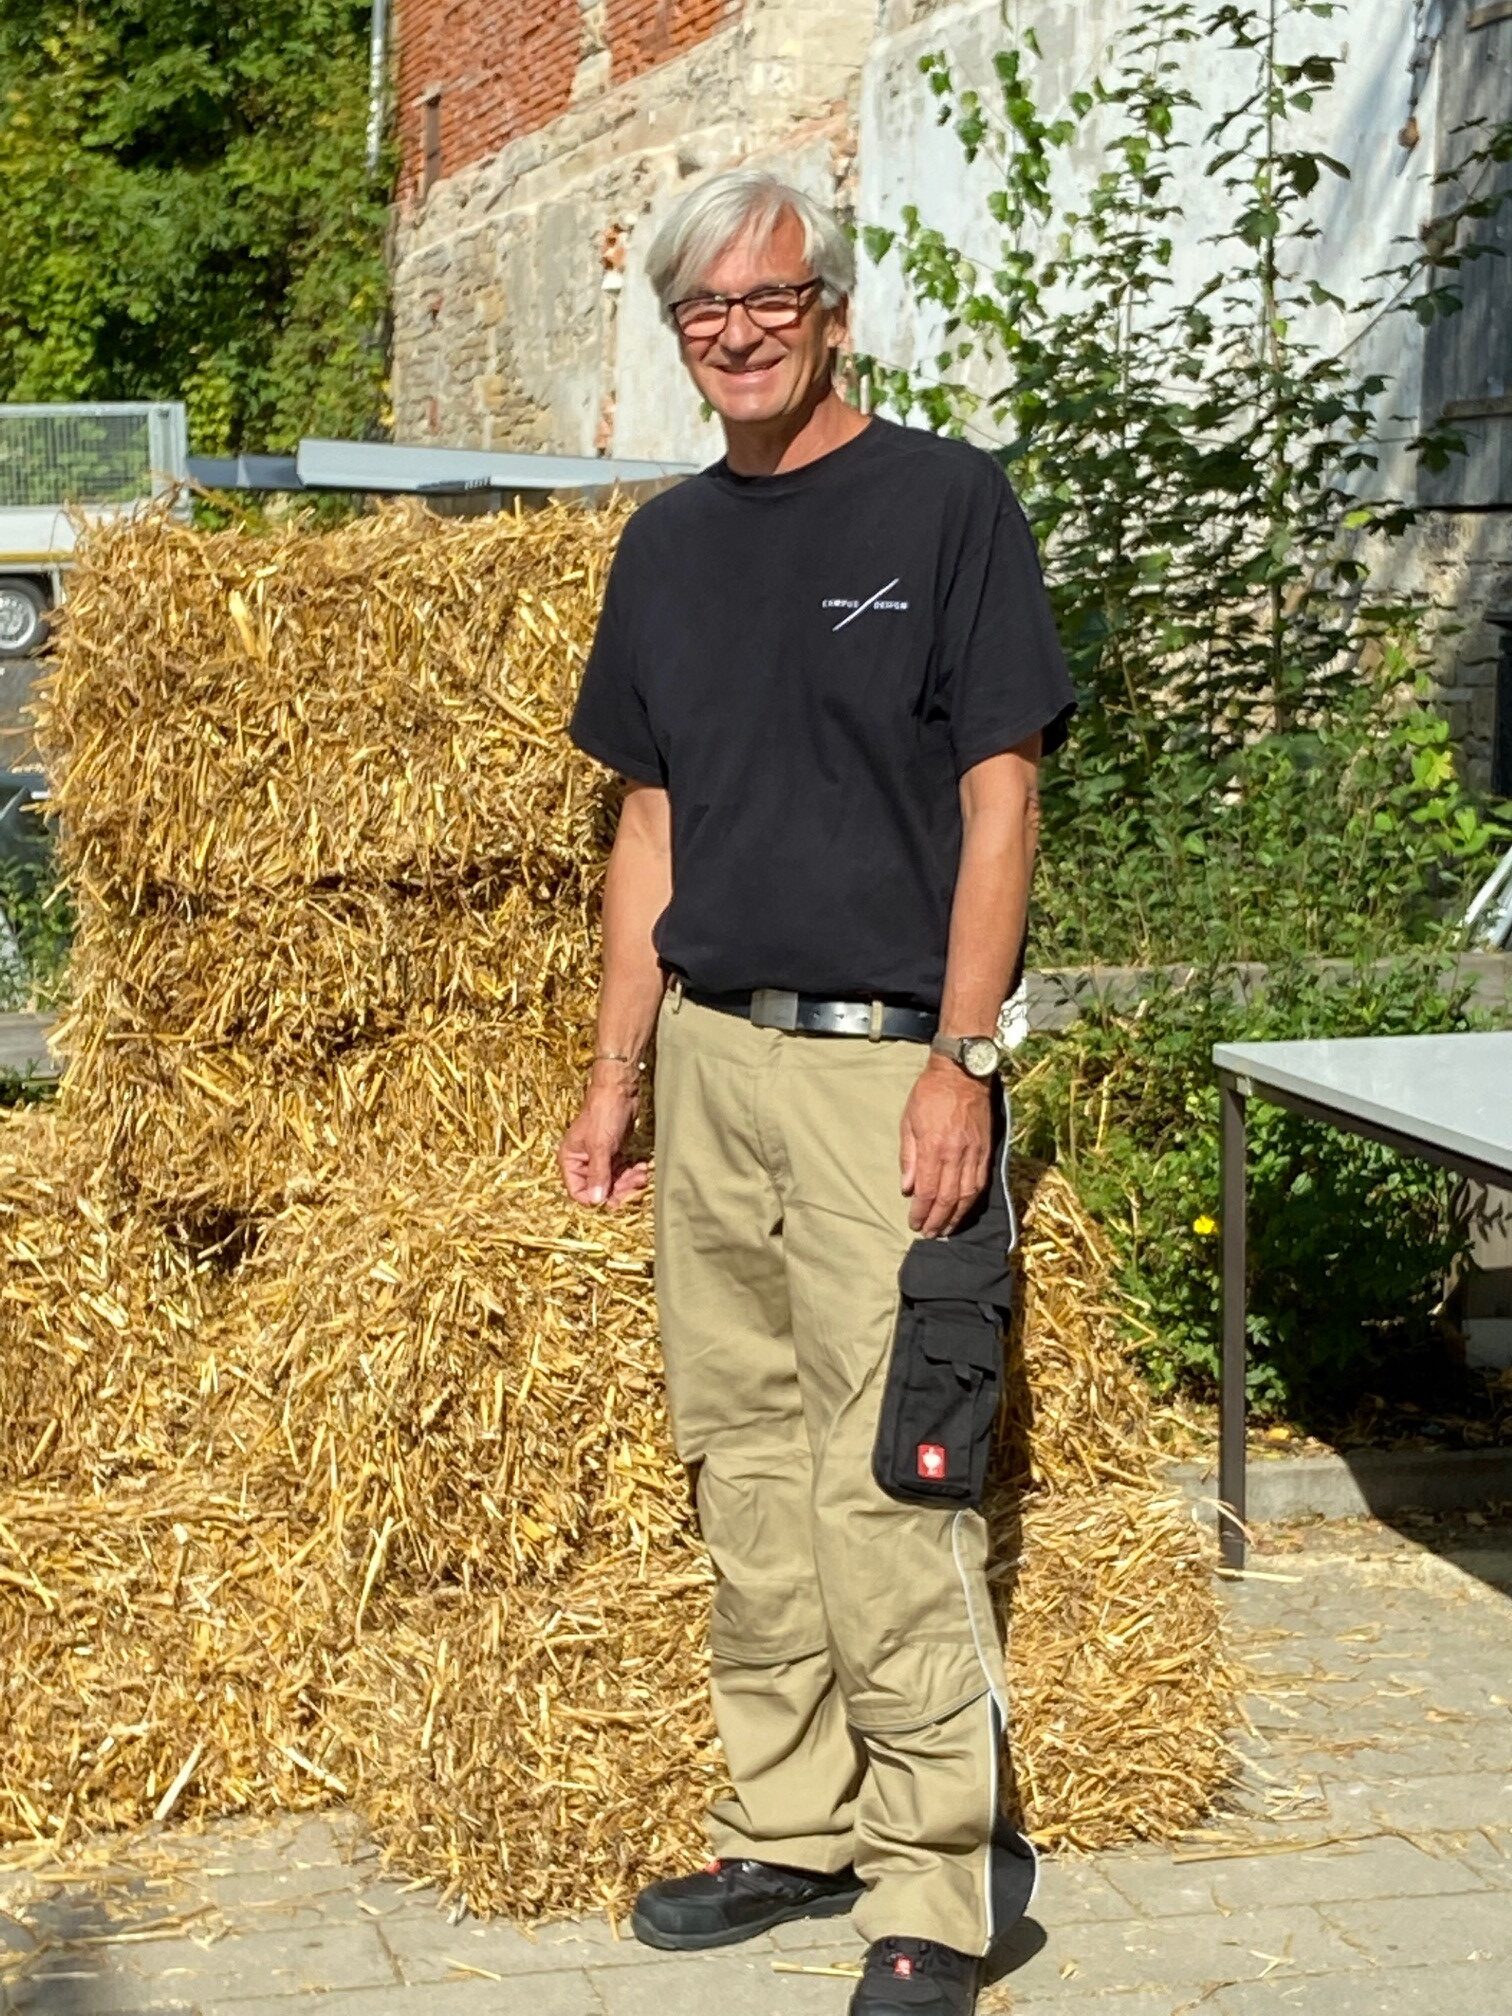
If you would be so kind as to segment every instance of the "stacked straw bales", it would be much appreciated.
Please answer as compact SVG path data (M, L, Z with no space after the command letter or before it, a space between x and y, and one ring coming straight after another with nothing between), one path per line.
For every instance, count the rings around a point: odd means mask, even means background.
M591 1036L592 945L588 926L612 816L588 765L564 760L562 728L582 662L584 612L596 606L622 512L583 518L563 540L561 519L423 520L400 510L361 521L333 537L195 538L164 517L101 541L77 579L44 741L56 781L80 915L73 1010L59 1040L69 1060L68 1109L135 1192L165 1211L266 1216L371 1148L400 1161L424 1159L436 1136L481 1156L516 1152L560 1105Z
M478 1907L537 1915L624 1904L641 1880L692 1855L720 1767L704 1700L708 1570L662 1413L645 1200L607 1218L571 1207L555 1183L550 1150L574 1107L592 1031L595 914L615 795L563 734L621 513L569 511L456 522L395 509L330 533L195 534L162 518L93 535L83 554L43 721L80 921L60 1108L0 1127L0 1662L0 1836L23 1841L152 1817L352 1800L396 1861ZM1011 1625L1015 1782L1039 1838L1088 1846L1183 1830L1224 1783L1234 1691L1200 1533L1160 1492L1142 1393L1114 1344L1103 1249L1056 1172L1019 1169L1024 1268L996 1502L997 1590Z

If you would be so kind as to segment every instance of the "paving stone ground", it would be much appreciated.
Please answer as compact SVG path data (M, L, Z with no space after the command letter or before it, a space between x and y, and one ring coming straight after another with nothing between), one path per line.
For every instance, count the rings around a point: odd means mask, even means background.
M1421 1543L1364 1521L1274 1533L1244 1579L1225 1583L1241 1647L1263 1678L1249 1707L1255 1729L1239 1738L1244 1777L1229 1810L1190 1842L1046 1862L1037 1904L982 2005L983 2016L1283 2016L1507 2016L1512 2010L1512 1528L1438 1523ZM318 2001L328 2016L791 2016L845 2016L851 1966L860 1950L842 1923L792 1926L726 1954L670 1959L616 1937L601 1919L529 1933L508 1923L453 1922L429 1893L388 1876L349 1814L171 1835L149 1854L122 1852L110 1881L60 1880L56 1870L0 1875L0 1971L7 2010L51 2016L284 2016Z

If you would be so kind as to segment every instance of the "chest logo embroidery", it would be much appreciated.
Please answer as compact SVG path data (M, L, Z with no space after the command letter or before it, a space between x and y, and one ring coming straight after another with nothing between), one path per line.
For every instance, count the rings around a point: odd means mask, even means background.
M906 611L910 606L907 599L886 599L899 584L901 577L895 577L864 600L847 597L831 597L822 599L821 608L825 610L844 610L848 612L832 625L832 630L837 631L869 610Z

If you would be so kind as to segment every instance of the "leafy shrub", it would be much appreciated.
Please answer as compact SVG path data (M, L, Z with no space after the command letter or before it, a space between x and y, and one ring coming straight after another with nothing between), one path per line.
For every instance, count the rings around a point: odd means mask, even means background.
M291 447L302 433L367 435L376 429L384 399L387 284L384 249L391 160L371 175L365 164L369 6L359 0L0 0L0 368L0 397L12 400L184 398L193 446L202 453Z
M1382 494L1379 441L1397 389L1337 340L1338 320L1408 316L1423 325L1459 311L1458 268L1478 253L1473 227L1496 214L1512 121L1458 134L1462 154L1424 202L1453 208L1460 234L1413 242L1353 300L1328 287L1317 191L1349 168L1308 142L1341 60L1318 30L1342 11L1327 0L1132 0L1101 64L1049 114L1038 101L1033 30L1013 34L979 87L934 52L920 66L939 113L984 175L983 212L954 241L916 208L861 234L872 257L898 261L938 346L920 366L859 358L880 402L943 430L995 439L1036 534L1083 708L1068 747L1047 766L1033 964L1186 962L1198 970L1128 1014L1103 1013L1020 1054L1016 1099L1021 1143L1061 1160L1114 1237L1151 1379L1160 1390L1211 1391L1218 1359L1218 1098L1210 1052L1219 1039L1432 1032L1466 1026L1466 1004L1440 984L1428 952L1508 829L1464 790L1423 678L1453 614L1370 580L1366 536L1386 543L1414 523L1411 501ZM1261 1412L1336 1410L1404 1340L1422 1337L1440 1273L1461 1242L1439 1173L1257 1102L1251 1107L1251 1398ZM1197 101L1198 51L1244 66L1230 109ZM1445 425L1413 435L1404 444L1425 468L1442 468L1465 442ZM1194 279L1185 219L1200 205L1214 257ZM1246 1005L1235 996L1235 964L1271 962L1265 990ZM1058 209L1050 193L1070 149L1078 164L1075 199ZM1306 970L1308 954L1352 961L1343 977Z
M1048 766L1044 787L1045 840L1036 880L1033 955L1038 965L1284 960L1301 953L1361 959L1436 940L1512 833L1505 820L1473 802L1456 775L1446 721L1420 702L1405 705L1386 687L1350 695L1311 725L1257 739L1216 759L1175 741L1153 759L1143 790L1126 792L1094 752L1084 764L1076 736Z
M19 959L0 969L0 1012L52 1007L60 1000L65 986L74 915L66 889L59 885L55 860L50 846L28 858L0 861L0 905L14 938Z
M1479 252L1472 231L1507 199L1493 184L1512 153L1512 123L1455 136L1462 156L1424 188L1424 203L1453 204L1459 236L1417 244L1348 300L1321 279L1319 187L1350 170L1308 141L1342 59L1312 39L1341 9L1330 0L1134 0L1096 71L1049 117L1037 99L1038 40L1027 28L998 52L982 89L956 75L943 51L920 60L926 84L984 183L983 212L954 241L911 205L897 230L869 224L861 235L874 258L897 260L940 346L925 366L902 369L875 355L856 361L882 401L948 431L975 429L997 441L1047 558L1061 634L1086 703L1077 733L1088 790L1144 796L1171 741L1218 761L1260 732L1308 725L1377 677L1384 653L1414 644L1433 613L1424 598L1386 595L1368 577L1362 535L1397 536L1413 522L1411 501L1381 494L1379 439L1395 387L1336 340L1339 318L1433 320L1459 311L1458 268ZM1190 85L1197 50L1233 59L1237 104L1203 105ZM1464 450L1464 437L1443 425L1405 438L1406 451L1434 469ZM1209 270L1189 278L1187 220L1200 205ZM1076 200L1056 210L1050 191L1060 157L1077 159Z
M1381 968L1323 972L1295 963L1270 969L1260 992L1243 1002L1233 970L1211 965L1184 984L1160 983L1133 1011L1095 1013L1059 1036L1038 1038L1018 1053L1014 1098L1017 1145L1065 1167L1113 1240L1126 1293L1142 1319L1138 1352L1157 1391L1206 1395L1215 1391L1220 1333L1219 1099L1210 1053L1219 1041L1444 1032L1475 1026L1464 992L1445 985L1436 960L1410 955ZM1249 1103L1249 1398L1259 1413L1328 1419L1344 1408L1390 1358L1422 1339L1442 1274L1464 1239L1449 1207L1451 1180L1441 1171L1257 1100Z

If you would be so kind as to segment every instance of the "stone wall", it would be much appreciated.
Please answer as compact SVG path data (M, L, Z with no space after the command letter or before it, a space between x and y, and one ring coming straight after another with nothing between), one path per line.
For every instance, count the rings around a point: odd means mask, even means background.
M1396 541L1370 541L1361 549L1376 593L1426 598L1436 610L1431 655L1435 705L1446 718L1468 780L1483 789L1491 780L1492 740L1496 730L1496 685L1502 633L1491 619L1493 610L1512 616L1512 511L1431 509Z

